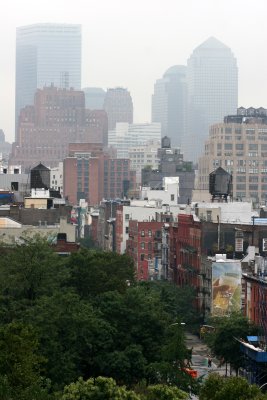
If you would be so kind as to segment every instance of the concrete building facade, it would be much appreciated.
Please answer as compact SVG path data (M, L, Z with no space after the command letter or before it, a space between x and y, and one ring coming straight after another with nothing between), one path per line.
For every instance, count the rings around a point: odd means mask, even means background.
M162 182L165 177L179 177L179 197L178 202L181 204L190 203L192 196L192 192L194 185L195 173L191 162L184 161L184 157L179 148L172 148L170 140L167 136L162 139L161 148L158 149L158 156L159 164L157 169L152 169L149 165L142 170L142 186L148 186L154 189L158 189L162 187Z
M267 110L261 109L253 113L250 109L246 110L241 108L238 110L237 115L225 117L224 122L216 124L211 126L208 140L206 140L204 153L199 159L198 182L198 189L203 190L208 190L209 174L220 166L233 176L233 198L241 200L250 200L258 203L265 202L267 198Z

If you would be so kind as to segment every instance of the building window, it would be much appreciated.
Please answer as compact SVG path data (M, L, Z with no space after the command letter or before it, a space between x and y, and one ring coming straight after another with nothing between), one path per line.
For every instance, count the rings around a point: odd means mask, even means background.
M236 190L246 190L246 184L237 184L236 186Z
M236 176L236 181L239 182L246 182L246 176Z
M125 229L125 233L128 234L129 232L129 227L126 227Z
M252 191L257 191L258 189L258 185L250 184L249 186L249 190Z
M145 237L145 231L143 229L141 232L141 237Z
M144 261L145 257L145 254L141 254L140 256L140 260L143 261Z
M254 182L254 183L258 182L258 176L249 176L249 182Z
M148 230L148 236L151 237L152 237L152 231L150 230Z
M125 220L129 220L129 214L125 214Z
M141 249L145 249L145 243L143 242L141 242Z
M174 196L175 198L174 194L171 194L171 201L174 201Z
M151 251L152 249L152 243L150 242L148 242L148 250Z

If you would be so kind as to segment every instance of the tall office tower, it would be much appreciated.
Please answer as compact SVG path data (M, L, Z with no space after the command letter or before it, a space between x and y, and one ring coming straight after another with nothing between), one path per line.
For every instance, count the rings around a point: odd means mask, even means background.
M15 100L16 104L16 128L20 110L27 105L33 105L35 92L37 88L41 89L52 84L57 87L66 89L73 88L80 91L81 85L81 25L65 24L42 23L17 28L16 37L16 96Z
M77 142L88 143L99 143L102 147L107 145L108 124L106 112L103 110L89 110L85 108L84 92L75 90L59 89L51 86L41 89L37 89L34 100L34 105L25 107L21 110L18 121L17 138L17 142L13 143L11 156L9 162L13 165L20 165L25 169L32 167L40 161L44 164L50 167L54 167L67 156L69 143Z
M102 110L104 106L104 102L106 94L105 90L101 88L93 87L88 87L82 89L85 95L85 106L87 109L94 110Z
M108 116L108 129L111 130L115 129L117 122L127 122L131 124L133 123L133 105L131 96L128 90L124 88L116 87L118 88L114 88L108 89L105 97L104 104L104 109Z
M164 74L162 79L157 80L154 86L154 93L152 96L152 122L160 122L162 127L162 137L166 136L170 137L174 146L181 147L182 139L186 132L187 120L187 92L186 71L186 67L181 65L176 65L169 68Z
M200 154L205 141L208 136L210 126L223 120L224 116L235 113L238 105L238 72L236 60L230 48L225 45L215 38L211 37L194 50L188 61L187 74L188 72L188 120L189 124L188 133L185 138L182 148L186 158L196 162Z
M202 156L199 159L198 182L198 187L202 192L209 189L209 174L220 166L233 176L233 197L238 199L265 203L267 199L267 110L262 108L257 109L253 108L245 109L241 107L237 110L237 114L225 117L224 122L212 125L210 129L209 137L205 143L205 149Z

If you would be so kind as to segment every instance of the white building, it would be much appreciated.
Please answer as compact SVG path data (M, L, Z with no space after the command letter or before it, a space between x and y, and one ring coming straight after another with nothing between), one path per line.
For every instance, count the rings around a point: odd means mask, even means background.
M142 124L116 123L116 129L108 132L108 147L114 147L117 151L117 158L129 158L129 149L138 146L142 146L146 145L149 141L153 140L160 141L161 139L161 123Z
M63 162L59 162L59 163L58 167L52 168L51 167L50 178L50 188L59 191L62 196L63 194Z
M233 202L224 203L218 202L204 202L194 203L193 207L197 217L202 221L217 223L248 224L248 225L252 224L252 219L254 216L258 216L258 212L253 211L252 202L239 202L235 201Z
M173 205L177 205L178 203L179 191L179 177L164 177L163 180L162 184L162 188L152 189L149 187L142 187L141 190L141 200L155 201L155 202L159 201L163 204Z
M131 164L131 169L136 170L136 181L139 185L141 182L141 171L145 166L149 166L153 169L157 169L159 165L158 150L161 145L159 140L150 140L145 145L141 146L136 146L129 148L128 153Z

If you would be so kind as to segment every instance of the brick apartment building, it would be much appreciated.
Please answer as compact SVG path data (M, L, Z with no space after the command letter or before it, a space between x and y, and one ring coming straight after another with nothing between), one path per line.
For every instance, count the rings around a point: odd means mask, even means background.
M161 259L161 248L162 230L163 222L152 221L148 222L140 222L136 220L131 220L133 221L129 221L129 240L127 240L126 249L127 254L133 258L136 269L136 275L138 280L148 280L150 274L148 269L154 269L156 278L157 272L161 272L158 270L159 266L159 262Z
M34 105L29 105L25 107L20 111L17 134L17 142L13 143L12 148L12 152L9 163L11 165L21 165L24 170L41 162L50 167L54 167L68 155L68 147L69 143L77 142L98 143L102 145L107 145L107 139L108 125L106 112L102 110L89 110L85 108L85 100L83 91L60 89L52 86L37 90L34 100Z
M134 175L130 168L130 162L126 159L117 159L112 157L108 152L104 151L101 145L96 143L71 143L69 146L69 156L64 159L63 170L64 168L64 196L68 198L69 203L74 205L78 203L80 199L85 199L89 205L97 205L103 198L110 199L122 198L127 195L128 189L134 185Z

